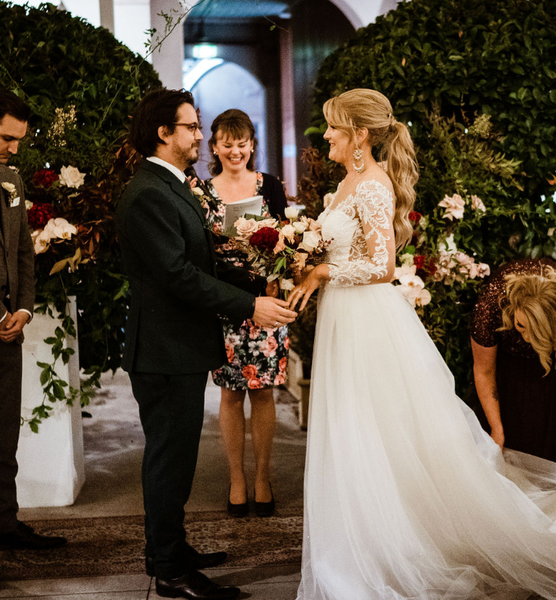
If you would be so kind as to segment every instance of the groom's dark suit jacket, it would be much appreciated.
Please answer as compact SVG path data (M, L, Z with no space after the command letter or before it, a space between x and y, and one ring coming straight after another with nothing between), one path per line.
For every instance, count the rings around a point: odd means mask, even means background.
M199 201L189 187L163 166L144 160L122 196L117 209L117 221L125 270L130 278L131 300L126 331L126 341L122 366L128 372L187 374L213 370L226 362L221 322L218 315L224 315L240 323L253 315L255 297L263 292L266 282L264 278L250 276L246 271L235 268L216 258L211 233L205 226L205 217Z

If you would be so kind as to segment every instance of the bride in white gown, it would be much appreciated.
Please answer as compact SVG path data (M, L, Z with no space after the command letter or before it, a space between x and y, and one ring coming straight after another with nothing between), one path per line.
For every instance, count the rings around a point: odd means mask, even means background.
M471 410L455 395L453 377L413 309L390 283L394 271L396 246L406 244L412 230L407 216L414 202L413 186L417 178L413 149L408 130L392 116L390 103L383 95L371 90L351 90L324 104L331 160L345 164L348 174L320 219L324 238L330 241L326 264L318 265L291 294L291 306L303 307L311 293L320 286L311 393L305 491L305 511L302 574L297 600L523 600L535 593L547 599L556 599L556 464L506 449L504 453L482 429ZM388 176L372 157L371 146L383 146L388 166Z

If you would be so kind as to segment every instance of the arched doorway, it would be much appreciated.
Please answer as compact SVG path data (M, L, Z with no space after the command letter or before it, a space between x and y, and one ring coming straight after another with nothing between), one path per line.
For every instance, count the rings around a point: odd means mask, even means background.
M210 176L208 169L210 158L208 147L208 140L210 136L210 126L216 116L227 109L234 108L242 110L248 114L254 124L257 138L259 143L258 147L256 169L263 171L268 171L267 151L266 108L265 91L259 80L243 67L235 63L221 59L200 59L203 61L214 61L205 66L206 70L203 74L203 64L199 62L190 71L184 74L184 88L192 90L197 106L201 107L201 115L204 138L201 145L200 158L196 166L197 173L204 179ZM190 74L193 69L197 69L202 75L193 81Z

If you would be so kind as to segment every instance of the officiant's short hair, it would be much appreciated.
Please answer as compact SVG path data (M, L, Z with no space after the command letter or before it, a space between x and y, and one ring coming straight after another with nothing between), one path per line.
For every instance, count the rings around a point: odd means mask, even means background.
M29 106L20 98L15 94L4 87L0 87L0 120L2 120L6 114L20 121L24 122L28 122L31 112Z
M159 127L165 126L171 135L174 131L178 108L185 103L191 104L195 108L193 96L188 90L169 90L165 88L159 88L149 93L140 101L131 118L129 136L130 142L137 151L145 157L154 155L158 146L163 143L158 134Z

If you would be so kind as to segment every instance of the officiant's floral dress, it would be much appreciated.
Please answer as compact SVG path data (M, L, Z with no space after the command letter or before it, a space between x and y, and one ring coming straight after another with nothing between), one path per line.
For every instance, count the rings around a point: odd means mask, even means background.
M257 327L250 318L243 322L239 328L223 319L225 342L228 364L213 372L213 379L216 385L233 390L259 389L279 385L285 383L289 343L286 326L275 329ZM225 210L225 205L212 184L212 180L208 179L205 184L212 198L207 207L207 222L215 235L215 248L219 257L239 267L248 266L242 253L238 252L233 243L227 237L221 236ZM277 178L257 171L257 185L255 195L263 195L262 216L286 218L284 213L287 203L282 184Z

